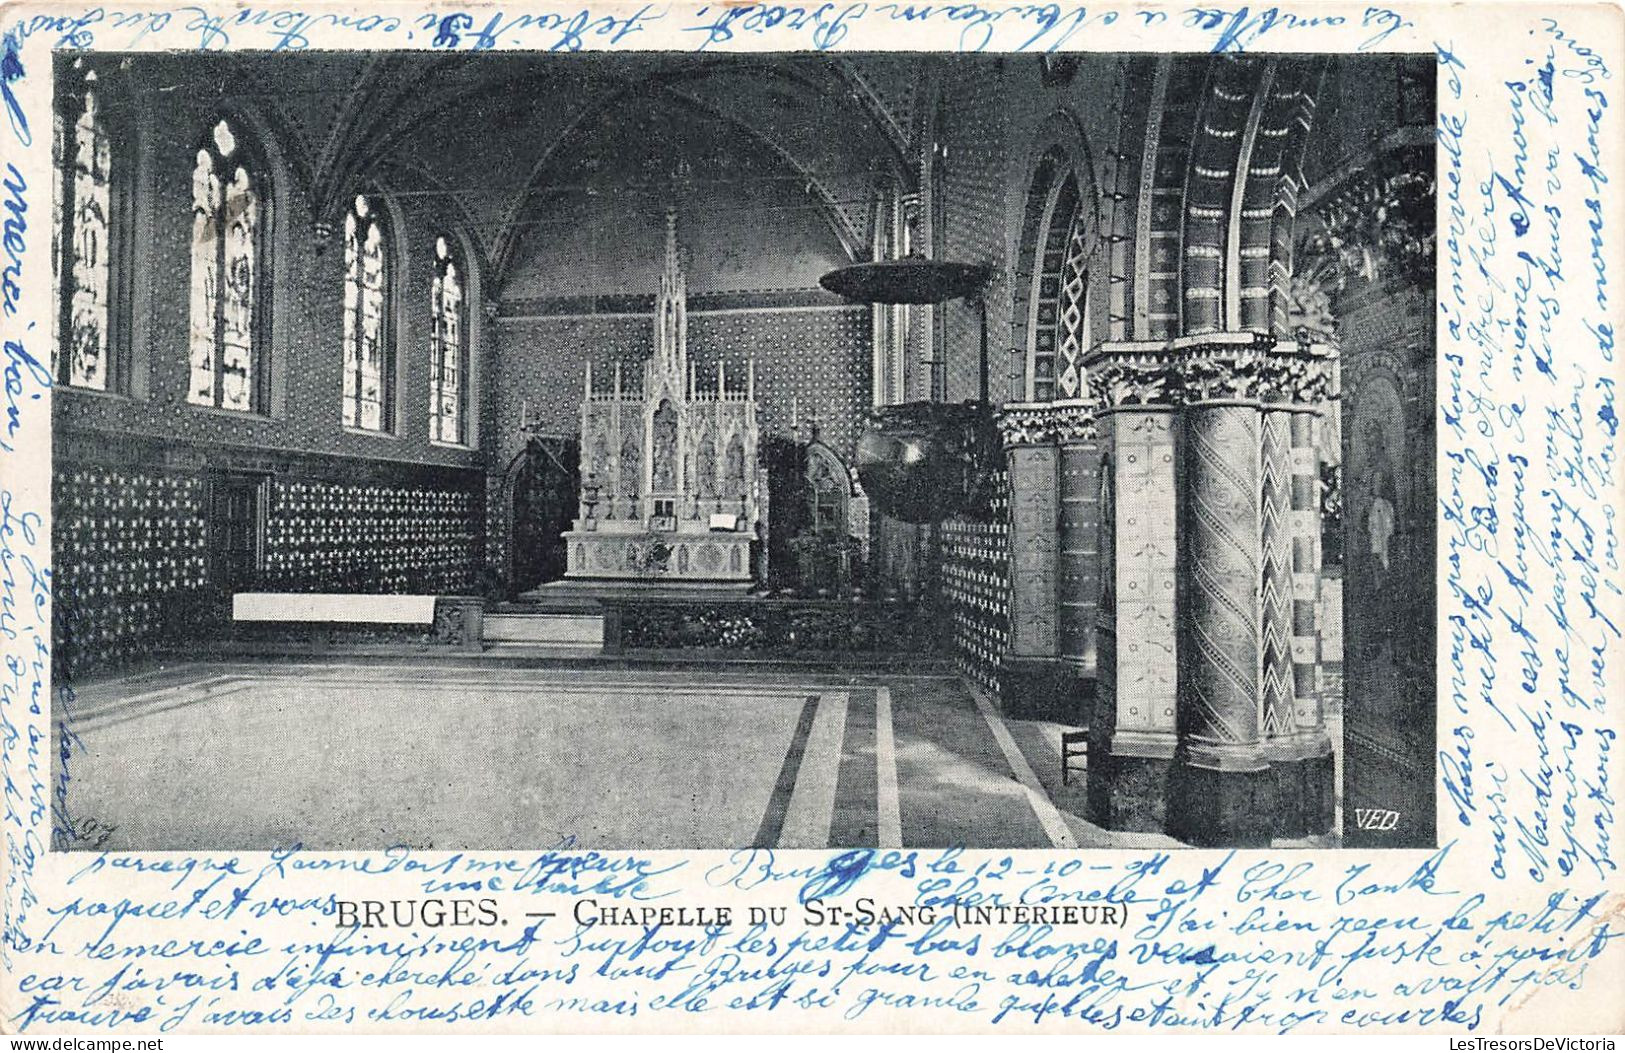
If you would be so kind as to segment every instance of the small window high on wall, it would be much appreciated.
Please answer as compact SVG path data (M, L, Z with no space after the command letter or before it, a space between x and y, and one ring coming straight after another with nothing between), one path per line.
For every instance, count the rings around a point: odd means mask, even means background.
M264 409L260 295L263 282L264 199L261 178L235 126L225 118L216 123L195 156L192 185L193 207L189 403L254 413Z
M431 439L441 443L468 444L469 359L465 307L465 273L451 239L441 236L436 239L434 250L434 276L431 289L430 409L431 415Z
M343 424L347 427L381 432L393 429L393 335L390 324L390 252L384 217L374 199L358 194L345 220Z
M119 310L115 291L120 269L115 258L123 244L119 210L121 203L114 177L114 154L104 95L96 73L76 66L63 79L56 140L56 205L60 222L54 245L54 264L59 293L53 348L53 374L60 385L102 391L120 391L126 380L119 355Z

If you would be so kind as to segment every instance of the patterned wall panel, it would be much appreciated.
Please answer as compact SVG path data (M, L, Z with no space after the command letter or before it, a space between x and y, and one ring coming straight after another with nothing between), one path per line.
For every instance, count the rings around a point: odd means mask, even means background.
M483 513L484 491L440 489L409 485L356 485L323 481L280 481L273 487L266 525L266 586L273 588L316 591L327 589L393 593L447 594L474 591L479 581L477 544Z
M804 429L816 414L822 439L848 464L870 405L871 318L867 307L851 307L691 312L688 351L700 388L715 385L717 358L724 360L730 388L743 384L748 360L754 356L760 434L789 437L793 414ZM621 362L626 383L641 375L641 363L652 351L652 318L619 314L606 316L579 315L504 319L500 327L500 373L504 379L497 394L496 427L503 440L498 462L502 466L520 449L516 431L522 403L528 403L532 421L544 430L572 436L578 432L585 366L591 361L596 385L608 385L613 365Z
M1102 658L1103 682L1109 685L1116 729L1172 738L1176 725L1175 709L1177 660L1176 621L1175 438L1170 414L1121 411L1110 417L1111 441L1116 472L1102 540L1109 548L1109 599L1103 603L1102 647L1112 651Z
M1101 448L1095 442L1082 442L1062 448L1059 476L1060 524L1058 562L1059 654L1076 663L1083 672L1093 675L1097 663L1095 634L1102 583L1099 545Z
M1376 833L1346 829L1346 840L1383 847L1434 843L1434 715L1436 587L1436 472L1416 470L1418 464L1431 464L1434 446L1435 350L1427 296L1381 283L1357 288L1337 303L1343 379L1342 455L1343 459L1342 692L1324 695L1329 712L1341 704L1345 734L1346 807L1394 808L1403 814L1397 829Z
M1025 656L1049 657L1056 654L1057 626L1056 590L1058 534L1057 487L1057 450L1052 446L1022 446L1009 451L1011 583L1011 625L1009 635L1013 652Z
M946 241L943 254L946 259L992 265L996 278L987 293L990 340L990 391L1002 393L1007 365L1004 356L1010 329L1011 301L1006 257L1006 105L998 66L988 63L956 65L943 88L944 123L947 152L944 167ZM980 308L963 300L944 304L947 366L946 400L955 402L976 397L979 390L978 369L981 333Z
M206 585L205 485L202 479L131 467L57 466L53 498L53 596L58 662L69 672L141 658L162 638L173 607L198 594Z
M210 578L208 508L212 481L225 477L263 479L264 531L252 587L270 590L465 593L478 590L483 552L483 478L479 473L446 468L149 440L115 434L72 432L59 435L53 494L54 595L58 656L66 673L76 674L128 664L168 644L220 635L223 594Z
M999 669L1010 640L1009 573L1010 504L1007 474L1001 469L988 520L950 519L942 524L940 538L942 596L953 620L953 643L957 664L964 674L996 696L1000 692Z

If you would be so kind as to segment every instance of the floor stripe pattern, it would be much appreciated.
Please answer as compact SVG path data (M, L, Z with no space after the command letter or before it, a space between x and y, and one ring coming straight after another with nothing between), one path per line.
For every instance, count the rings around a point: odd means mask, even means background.
M1179 843L1161 835L1108 832L1086 822L1084 779L1062 777L1059 736L1072 728L1047 722L1007 719L992 700L951 676L912 676L484 669L419 662L367 663L198 663L82 687L56 715L66 715L75 793L87 782L98 808L129 808L133 828L151 831L140 819L142 750L163 751L194 735L206 737L214 751L253 753L247 736L273 734L298 769L341 781L344 761L310 721L332 712L337 726L354 729L368 707L401 696L415 700L412 720L422 719L427 765L433 767L435 735L462 735L481 707L499 706L515 736L545 736L508 757L515 770L452 774L512 782L514 799L567 823L585 799L544 757L591 756L612 767L647 765L624 776L631 826L614 828L633 842L582 846L631 849L665 846L661 824L677 809L704 835L703 801L732 813L726 826L755 846L789 850L831 848L1179 848ZM679 732L695 764L723 782L693 784L678 797L661 787L672 779L650 766L687 763L689 754L640 750L639 737L664 733ZM390 790L433 812L436 788L426 786L416 799L408 772ZM343 847L384 847L398 842L372 825ZM528 848L531 844L448 844L443 824L435 848ZM579 742L550 739L561 727L586 738ZM388 817L382 799L357 811ZM268 814L265 837L287 838ZM744 794L725 789L734 779L758 788ZM365 768L365 741L347 747ZM175 848L164 843L131 843L127 849ZM194 829L189 845L207 834ZM114 826L119 816L97 816Z

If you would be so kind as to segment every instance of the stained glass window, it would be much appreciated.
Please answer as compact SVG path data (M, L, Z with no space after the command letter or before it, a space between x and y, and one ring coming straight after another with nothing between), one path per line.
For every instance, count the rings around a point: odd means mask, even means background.
M194 404L244 411L259 409L256 352L262 201L257 179L230 123L223 119L215 125L206 143L196 152L192 182L193 212L192 273L190 321L190 370L187 400Z
M450 240L442 236L435 241L435 270L431 293L432 331L430 386L431 436L434 440L449 443L468 442L467 425L468 360L464 316L464 276Z
M382 216L370 198L358 194L345 220L344 352L343 421L346 426L371 431L385 431L393 425L390 414L392 369L388 314L389 254Z
M96 73L87 71L61 110L58 131L57 215L61 218L55 246L56 273L61 289L61 310L55 321L54 372L59 384L109 391L114 364L109 330L112 284L113 212L110 145Z

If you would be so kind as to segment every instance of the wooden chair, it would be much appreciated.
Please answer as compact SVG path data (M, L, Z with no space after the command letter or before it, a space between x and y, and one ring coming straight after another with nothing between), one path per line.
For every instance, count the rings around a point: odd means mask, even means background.
M1061 760L1062 785L1070 785L1070 777L1072 773L1087 771L1088 731L1085 729L1076 731L1063 731L1060 736Z

